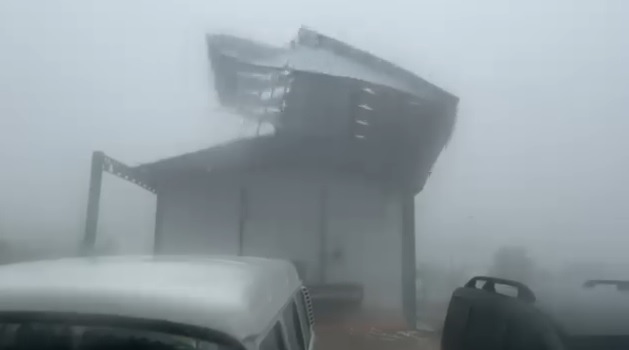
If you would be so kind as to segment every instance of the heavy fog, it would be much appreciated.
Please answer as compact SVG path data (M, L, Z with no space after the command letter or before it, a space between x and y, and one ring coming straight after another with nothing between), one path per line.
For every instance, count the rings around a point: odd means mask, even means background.
M397 63L460 97L458 122L452 139L440 157L424 190L416 198L416 221L418 261L483 270L490 266L496 250L503 246L523 246L537 265L555 269L578 262L627 263L629 187L629 142L624 134L629 130L629 70L626 65L629 60L629 4L622 0L582 1L397 1L174 1L1 0L0 7L0 236L3 243L26 242L30 245L75 246L83 232L91 152L98 149L132 165L195 150L249 133L251 129L218 107L212 84L204 39L206 33L231 33L279 45L286 43L303 24ZM151 195L128 190L114 179L105 178L104 211L100 229L116 236L113 244L126 246L125 251L140 251L150 244Z

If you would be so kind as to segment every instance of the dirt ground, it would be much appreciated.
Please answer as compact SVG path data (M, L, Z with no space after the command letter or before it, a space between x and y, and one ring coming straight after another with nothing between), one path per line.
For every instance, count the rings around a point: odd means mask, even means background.
M335 331L337 332L325 331L319 331L317 334L316 350L439 350L439 335L435 333L420 332L414 331L390 333L385 334L380 332L353 334L350 332Z
M317 337L316 350L440 350L441 331L449 300L441 302L423 303L421 313L422 317L417 322L415 330L408 330L408 324L394 315L388 315L380 310L369 312L362 310L358 313L353 313L349 316L337 317L326 318L315 314L315 329Z

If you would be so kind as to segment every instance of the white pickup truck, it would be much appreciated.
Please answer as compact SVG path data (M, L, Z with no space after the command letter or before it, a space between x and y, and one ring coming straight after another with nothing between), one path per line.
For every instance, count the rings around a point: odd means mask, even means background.
M143 256L107 258L67 259L0 266L0 349L53 349L57 350L144 349L176 350L191 349L224 350L311 350L314 344L313 321L310 307L295 269L289 262L258 258L208 257Z

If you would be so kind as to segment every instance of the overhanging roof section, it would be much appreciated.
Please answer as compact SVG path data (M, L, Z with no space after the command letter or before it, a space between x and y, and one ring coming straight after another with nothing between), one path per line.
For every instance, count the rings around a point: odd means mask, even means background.
M330 37L306 28L301 28L296 38L286 47L275 47L249 40L227 35L211 35L207 38L210 57L212 62L215 73L221 74L225 64L231 64L239 66L249 65L251 69L270 70L286 70L312 72L362 80L390 87L428 99L448 100L455 103L459 101L457 97L434 85L409 71L379 57ZM223 92L222 86L216 85L217 91Z
M261 166L314 165L342 169L393 182L397 186L417 191L421 189L437 157L449 139L455 125L458 98L393 63L311 30L302 28L295 39L285 47L276 47L227 35L208 36L207 41L216 92L222 105L237 115L273 125L274 129L272 136L243 140L141 166L140 169L157 182L187 172L241 170Z
M309 29L301 28L294 40L285 47L276 47L228 35L211 35L207 37L209 55L214 75L214 84L220 100L224 106L236 109L242 116L273 124L277 127L281 127L281 118L286 104L290 102L292 86L299 73L305 73L332 76L380 86L409 94L426 102L457 106L458 98L405 69L369 53Z
M367 52L354 47L338 40L306 28L301 28L298 34L297 43L292 47L314 50L327 51L352 63L356 71L351 71L348 66L347 73L349 77L392 87L426 99L447 100L454 103L458 102L458 98L423 79L411 72L392 63ZM304 71L310 69L324 73L323 69L336 66L333 64L321 65L322 61L319 61L319 68L303 66ZM344 76L339 72L330 72L330 74Z

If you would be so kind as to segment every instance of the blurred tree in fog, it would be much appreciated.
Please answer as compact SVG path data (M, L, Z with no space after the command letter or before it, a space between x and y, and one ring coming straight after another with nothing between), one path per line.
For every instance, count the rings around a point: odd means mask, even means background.
M535 273L535 264L528 254L527 250L525 248L517 246L506 246L500 248L495 252L489 274L492 276L515 280L527 283L531 282Z

